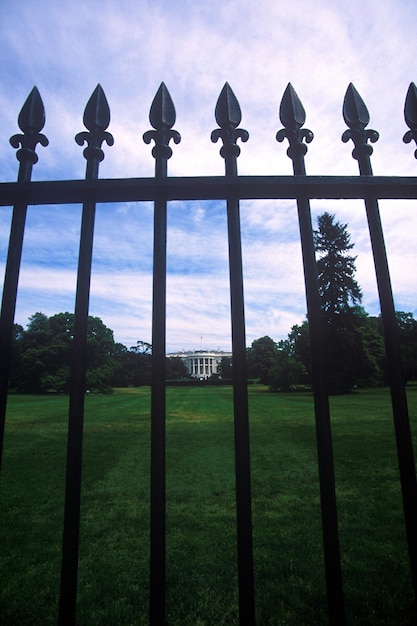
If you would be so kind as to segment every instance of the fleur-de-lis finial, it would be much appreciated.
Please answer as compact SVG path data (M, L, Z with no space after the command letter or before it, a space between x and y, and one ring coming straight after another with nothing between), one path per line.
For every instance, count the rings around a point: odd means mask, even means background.
M343 117L345 122L349 129L345 131L342 136L342 142L347 143L351 138L355 146L351 156L358 160L363 156L370 156L374 150L367 142L375 143L379 138L379 132L370 129L365 130L370 120L369 114L365 103L352 83L350 83L346 92L343 105Z
M410 130L405 133L403 140L406 143L410 143L414 139L417 145L417 89L416 84L412 82L409 86L406 97L404 111L404 115L406 123ZM417 149L414 153L415 158L417 158Z
M35 85L30 93L23 106L18 117L18 125L24 134L18 134L14 135L10 138L10 142L13 147L17 149L21 145L21 149L16 153L17 159L21 162L27 161L33 164L37 163L38 159L35 149L38 143L45 147L47 146L49 142L46 136L40 133L45 123L45 112L43 103L39 91Z
M104 159L104 153L101 147L104 140L111 147L114 143L114 137L106 130L110 123L110 109L104 91L99 83L91 96L85 108L83 119L83 123L89 132L83 131L79 133L75 136L76 143L81 146L85 143L89 144L82 153L87 160L96 159L100 162Z
M313 140L314 136L311 130L302 128L305 122L306 117L304 108L298 96L291 83L288 83L281 101L279 114L281 123L283 124L284 128L278 131L276 135L276 140L281 143L286 137L290 144L286 154L293 160L298 156L304 156L308 149L305 143L309 143Z
M148 144L154 139L155 145L152 150L152 155L156 158L169 159L172 155L172 150L168 144L172 138L175 144L179 144L181 140L180 133L172 129L176 119L176 114L174 104L167 88L164 82L162 82L155 96L150 109L149 119L152 126L155 130L146 131L143 135L144 142Z
M220 151L221 156L225 159L229 157L238 157L240 153L240 147L236 144L239 138L244 142L248 141L249 135L247 130L238 128L242 117L239 103L229 84L226 82L218 98L215 110L215 118L220 128L213 130L211 134L211 142L216 143L220 137L224 143Z

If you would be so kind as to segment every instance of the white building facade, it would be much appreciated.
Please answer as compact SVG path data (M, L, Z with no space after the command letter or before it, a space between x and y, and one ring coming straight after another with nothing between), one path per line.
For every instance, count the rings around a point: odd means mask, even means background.
M188 374L194 378L203 379L208 379L213 375L217 375L219 366L223 357L232 358L232 352L212 351L190 351L188 352L184 352L169 354L168 357L174 357L181 358L184 362L186 366Z

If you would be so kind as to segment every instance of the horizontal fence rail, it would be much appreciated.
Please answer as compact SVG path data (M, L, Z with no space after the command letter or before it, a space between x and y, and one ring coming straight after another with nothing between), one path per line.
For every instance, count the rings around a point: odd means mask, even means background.
M363 199L366 210L380 300L389 370L393 413L411 572L417 597L417 486L406 395L403 381L392 292L378 203L382 199L417 199L417 177L373 176L370 158L379 133L367 129L369 114L363 101L352 84L348 86L343 106L343 116L348 128L342 136L344 142L353 141L352 155L359 165L359 176L308 176L304 159L314 134L304 127L306 112L290 83L281 101L280 118L283 128L275 135L278 142L289 141L287 153L292 162L293 176L238 176L237 159L241 151L236 141L247 141L249 132L240 128L241 116L240 105L227 82L217 101L215 117L219 127L212 132L212 142L221 141L220 154L225 164L225 176L169 177L167 163L172 154L170 142L179 143L182 137L173 129L176 119L175 109L166 86L162 83L151 106L149 118L152 128L142 136L146 144L154 142L155 178L98 179L99 164L104 158L103 143L113 145L113 136L106 130L110 122L110 110L102 88L98 84L85 109L84 124L87 129L76 136L78 145L85 145L86 175L84 180L31 182L32 168L38 160L36 145L48 146L48 139L40 132L46 120L40 93L34 88L24 105L18 119L23 134L13 136L10 141L20 162L18 182L0 183L0 206L14 206L5 275L0 323L0 455L2 451L10 364L10 350L27 209L29 205L83 204L76 296L73 361L71 371L66 480L65 513L63 537L59 624L71 626L76 623L76 606L84 402L86 341L95 209L97 203L150 201L154 203L154 247L152 337L150 577L149 621L153 625L165 624L166 563L165 524L166 488L165 443L166 400L165 395L167 202L178 200L221 200L226 202L228 228L235 450L237 550L240 624L251 625L256 623L252 528L250 454L243 277L240 225L240 201L252 199L293 199L297 205L310 336L325 566L329 622L333 626L344 626L345 614L339 541L330 413L323 363L323 333L310 207L311 199ZM406 143L417 140L417 89L412 83L407 94L404 112L408 130L403 138ZM280 622L279 614L270 618Z
M305 176L300 177L286 176L225 176L169 177L161 180L153 178L99 179L92 181L79 180L18 183L0 183L0 206L11 206L17 202L24 202L29 205L72 204L80 204L88 200L93 200L98 203L152 201L162 194L167 201L196 200L223 200L230 196L238 197L242 200L261 199L296 199L301 196L313 199L364 199L371 195L379 199L417 199L417 177L351 176Z

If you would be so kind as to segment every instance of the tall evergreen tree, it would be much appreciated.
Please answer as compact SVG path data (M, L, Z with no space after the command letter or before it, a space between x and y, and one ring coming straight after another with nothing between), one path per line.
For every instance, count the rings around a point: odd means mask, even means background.
M359 304L362 299L362 292L354 277L356 269L355 262L357 258L347 254L354 246L347 231L347 225L335 221L335 216L326 212L318 217L318 229L314 231L314 242L318 258L317 263L319 287L323 311L327 320L331 321L334 316L342 312L346 312L350 306Z
M335 221L335 216L326 212L318 217L318 229L314 231L314 242L317 255L317 263L319 290L325 326L325 359L329 391L336 393L349 391L358 381L359 374L358 367L361 360L362 342L357 323L354 318L357 305L361 302L362 292L355 278L356 264L356 257L349 254L354 245L351 241L346 224Z

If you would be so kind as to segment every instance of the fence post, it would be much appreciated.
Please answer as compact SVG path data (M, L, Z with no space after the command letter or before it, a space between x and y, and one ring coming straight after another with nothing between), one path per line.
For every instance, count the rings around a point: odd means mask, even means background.
M300 195L297 199L297 203L305 282L310 339L318 457L326 580L330 625L341 626L345 623L345 615L339 541L332 440L328 397L324 366L323 348L324 344L321 307L309 199ZM285 128L278 132L276 137L281 143L286 136L290 144L287 153L292 161L294 174L298 176L306 176L304 156L308 147L302 142L310 143L314 135L309 129L301 129L305 122L305 111L292 85L288 84L282 99L280 109L280 119Z
M165 621L166 579L166 486L165 451L166 395L166 257L167 233L167 201L160 192L154 203L153 299L152 320L151 427L151 545L150 568L150 603L149 608L150 622L151 626L163 626ZM177 145L181 138L179 133L172 129L176 119L175 108L165 83L161 83L151 106L149 118L154 130L147 131L143 136L145 142L156 141L151 153L155 159L155 178L162 179L167 177L167 161L172 155L172 149L168 146L171 137Z
M80 513L82 454L82 441L83 433L87 337L91 271L95 214L96 205L94 201L88 201L83 204L78 266L74 322L74 337L71 368L67 453L66 484L61 579L61 589L59 611L59 626L73 626L76 622L76 606ZM82 132L76 135L76 141L79 145L88 144L83 153L87 161L86 170L86 180L94 180L98 178L99 163L105 158L101 146L104 140L109 145L113 145L113 136L105 130L110 122L110 110L103 90L98 84L87 104L84 114L84 124L89 132Z
M247 374L246 345L244 307L242 260L239 198L230 195L227 200L231 313L232 341L232 356L235 450L238 562L239 596L239 608L240 624L250 625L255 624L255 612L252 531L251 492ZM226 82L218 99L215 111L216 120L220 127L212 132L211 138L214 143L221 137L223 144L219 154L224 158L226 176L237 176L237 158L241 152L236 142L238 138L246 142L249 136L246 130L237 128L241 120L240 106L230 86Z
M402 494L410 563L415 596L417 600L417 484L406 393L405 389L398 333L398 325L396 317L389 269L378 203L376 198L370 195L365 200L365 205L372 248L379 295L390 384ZM367 142L376 142L379 136L375 130L365 130L370 118L366 105L351 82L346 92L343 107L344 120L349 129L342 134L343 143L352 140L355 146L352 156L358 161L360 176L373 176L370 157L374 149Z
M27 203L19 203L14 206L13 211L3 290L0 320L0 470L1 466L6 412L10 367L11 345L23 244L27 210ZM16 156L20 163L18 175L18 182L27 182L31 180L33 165L39 160L35 150L38 143L46 147L49 143L47 138L39 132L43 129L45 122L45 112L43 103L38 90L35 86L25 102L18 117L18 125L24 134L17 134L11 137L10 142L14 148L20 148L16 154Z

